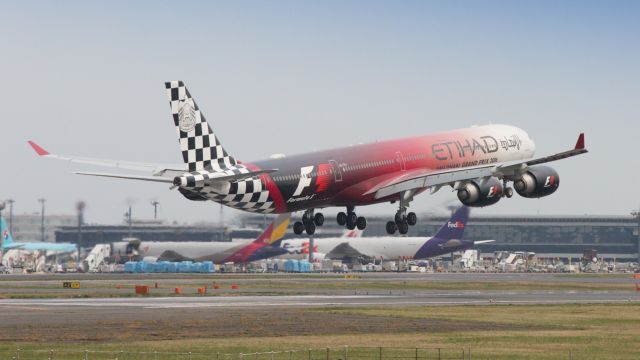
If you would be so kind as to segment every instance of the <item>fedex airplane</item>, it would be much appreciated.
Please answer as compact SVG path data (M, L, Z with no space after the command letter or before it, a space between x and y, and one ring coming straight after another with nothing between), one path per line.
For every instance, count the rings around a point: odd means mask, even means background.
M322 258L338 260L364 259L368 261L375 258L382 258L387 260L410 259L425 259L468 249L477 244L493 242L495 240L461 240L469 217L469 207L461 206L433 237L402 237L398 238L386 237L352 238L327 238L317 239L314 243L314 248L310 250L308 240L292 239L278 241L272 246L277 246L286 251L285 255L280 256L277 258L286 258L307 259L309 251L314 251L314 258Z
M2 239L1 246L2 251L12 250L17 249L17 250L38 251L52 251L65 253L70 252L76 252L77 248L75 244L69 243L57 243L35 242L14 242L10 232L7 227L3 217L0 221L0 234L2 234Z
M324 215L314 210L330 207L345 207L346 211L339 212L336 221L349 229L366 228L366 218L356 214L355 207L386 202L399 204L393 220L387 223L387 232L405 234L417 221L416 213L407 211L414 196L428 190L432 193L450 186L464 205L475 207L488 206L513 195L513 189L525 198L537 198L550 195L559 188L559 176L555 170L541 164L586 153L583 133L573 149L547 156L534 158L535 143L524 130L509 125L484 125L427 135L371 143L290 156L276 156L258 161L239 161L224 148L182 81L170 81L165 86L184 164L168 165L95 159L51 154L33 142L28 141L38 155L78 163L111 167L143 172L139 174L93 172L78 172L78 174L166 183L190 200L197 201L209 200L245 211L257 213L282 213L304 211L302 219L294 224L294 232L311 234L324 223Z

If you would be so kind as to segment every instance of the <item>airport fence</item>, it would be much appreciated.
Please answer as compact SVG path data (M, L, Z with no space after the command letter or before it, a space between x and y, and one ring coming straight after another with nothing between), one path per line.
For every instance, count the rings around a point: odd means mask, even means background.
M322 348L248 353L208 353L186 352L149 352L74 350L26 350L18 349L14 351L0 351L0 360L362 360L366 359L377 360L462 360L471 359L470 349L458 348L403 348L381 347L345 347Z

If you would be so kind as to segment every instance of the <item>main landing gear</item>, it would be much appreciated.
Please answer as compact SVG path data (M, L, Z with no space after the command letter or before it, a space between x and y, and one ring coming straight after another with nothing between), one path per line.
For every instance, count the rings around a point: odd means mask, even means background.
M315 233L316 227L322 226L324 223L324 215L321 213L314 213L314 209L307 209L303 215L302 221L298 221L294 223L293 228L295 234L299 235L305 232L309 235L313 235Z
M415 194L415 190L410 190L402 193L401 195L399 208L395 215L394 220L387 222L386 226L386 230L388 234L392 235L397 231L401 234L407 234L409 226L414 226L417 222L417 215L413 212L406 213L410 202L413 200L413 195Z
M367 224L366 218L362 216L358 217L354 210L355 210L354 206L347 206L347 212L339 212L337 215L337 223L341 226L346 226L347 229L352 230L356 228L356 226L359 230L363 230L366 228Z

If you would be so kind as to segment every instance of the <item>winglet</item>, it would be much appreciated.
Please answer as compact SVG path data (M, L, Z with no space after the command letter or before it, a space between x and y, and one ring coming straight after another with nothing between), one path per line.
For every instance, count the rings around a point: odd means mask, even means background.
M39 156L46 156L50 154L50 153L38 145L34 142L30 140L28 143L35 151Z
M579 136L575 146L575 150L580 150L585 149L585 146L584 133L581 133Z

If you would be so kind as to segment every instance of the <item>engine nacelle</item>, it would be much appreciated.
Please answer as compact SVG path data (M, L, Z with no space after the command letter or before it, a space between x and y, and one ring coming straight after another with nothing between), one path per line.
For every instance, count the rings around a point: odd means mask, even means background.
M558 189L559 185L559 175L554 169L546 166L535 166L530 168L523 174L515 180L513 186L517 193L522 196L528 198L537 198L550 195Z
M464 205L474 207L482 207L492 205L496 203L501 199L503 192L502 182L494 177L487 180L473 180L466 183L459 188L457 194L459 199Z

